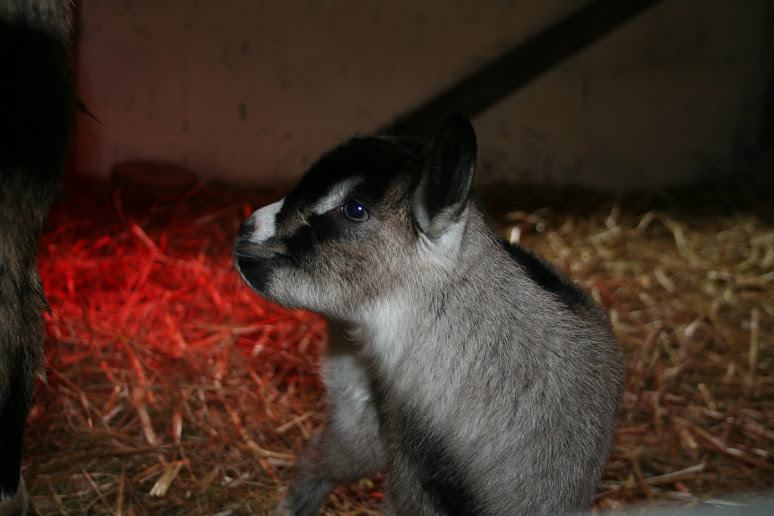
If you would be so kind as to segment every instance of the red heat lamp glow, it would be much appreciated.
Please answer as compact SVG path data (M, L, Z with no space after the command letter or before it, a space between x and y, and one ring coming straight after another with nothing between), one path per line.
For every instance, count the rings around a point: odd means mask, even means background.
M47 319L47 357L49 366L63 366L85 355L106 356L102 363L103 373L110 374L111 363L131 364L141 385L151 381L148 377L165 374L166 366L193 354L212 354L212 350L235 345L252 361L262 376L282 375L287 382L295 381L310 352L316 355L324 337L324 322L316 315L300 311L285 310L259 297L244 284L234 270L231 249L239 224L256 206L250 206L242 194L220 188L197 185L175 199L140 198L137 193L98 183L78 180L66 184L67 193L53 208L40 243L38 264L51 311Z

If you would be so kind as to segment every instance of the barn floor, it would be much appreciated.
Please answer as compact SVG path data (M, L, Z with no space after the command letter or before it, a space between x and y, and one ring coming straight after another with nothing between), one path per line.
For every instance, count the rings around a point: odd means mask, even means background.
M283 310L256 297L236 275L231 260L231 243L240 221L267 198L211 185L152 199L87 181L73 179L52 211L41 242L39 264L52 312L47 318L47 383L39 382L36 402L29 419L23 470L37 514L219 514L268 514L283 493L296 455L321 421L325 404L316 372L325 324L313 314ZM606 310L628 358L628 378L615 446L594 507L615 510L633 503L694 503L700 499L774 489L774 204L726 185L694 186L673 191L611 196L521 188L493 199L493 217L501 231L545 255L579 281ZM379 514L380 483L377 477L336 491L324 514Z

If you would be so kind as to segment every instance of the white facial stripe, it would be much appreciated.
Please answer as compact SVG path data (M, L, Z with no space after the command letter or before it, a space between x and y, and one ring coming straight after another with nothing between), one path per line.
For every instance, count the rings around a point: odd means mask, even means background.
M284 198L279 201L264 207L254 212L248 220L254 225L254 229L248 240L256 243L260 243L275 235L276 227L276 216L280 211L284 203Z
M342 205L355 187L364 180L360 177L356 177L345 180L333 186L326 195L315 204L312 209L313 213L320 215L325 213L332 209Z

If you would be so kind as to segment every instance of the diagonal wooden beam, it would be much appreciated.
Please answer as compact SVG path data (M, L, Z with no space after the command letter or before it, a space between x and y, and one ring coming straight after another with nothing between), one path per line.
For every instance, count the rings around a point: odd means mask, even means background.
M544 30L540 32L461 80L380 129L384 133L404 132L419 138L427 138L450 114L461 114L468 117L474 117L569 57L595 42L662 0L597 0L591 2Z

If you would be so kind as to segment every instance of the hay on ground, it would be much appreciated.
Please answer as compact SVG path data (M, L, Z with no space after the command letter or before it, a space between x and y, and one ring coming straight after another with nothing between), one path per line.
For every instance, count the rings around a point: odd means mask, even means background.
M40 382L26 437L24 472L37 514L269 514L291 477L295 456L322 420L325 404L316 369L325 331L322 319L306 312L282 310L253 294L234 273L230 249L239 224L264 199L201 185L181 197L144 204L100 184L77 183L53 210L40 245L40 270L51 307L47 322L47 383ZM578 281L605 308L627 356L628 375L616 440L594 507L611 510L635 503L689 502L729 493L762 491L774 487L774 216L765 202L729 199L729 192L702 200L692 191L693 204L661 196L598 196L581 203L570 193L521 190L496 208L493 217L502 233L542 253ZM325 514L379 514L380 477L337 490L326 507Z

